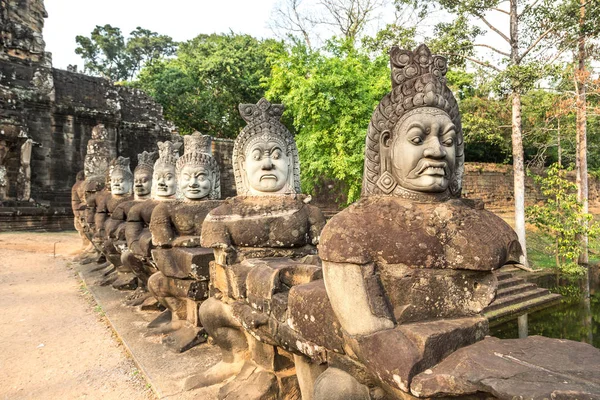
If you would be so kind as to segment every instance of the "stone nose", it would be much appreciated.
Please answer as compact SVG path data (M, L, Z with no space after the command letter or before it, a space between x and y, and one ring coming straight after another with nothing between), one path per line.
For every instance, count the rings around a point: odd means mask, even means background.
M427 143L425 148L423 152L424 157L435 158L443 158L447 155L446 151L442 145L438 140L432 140Z
M271 157L267 157L264 157L262 164L262 169L265 170L269 170L273 168L273 165Z

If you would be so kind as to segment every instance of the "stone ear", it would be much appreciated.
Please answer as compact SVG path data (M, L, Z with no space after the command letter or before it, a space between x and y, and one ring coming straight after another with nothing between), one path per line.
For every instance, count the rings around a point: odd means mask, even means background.
M391 145L391 133L389 130L385 130L381 133L380 138L380 146L386 148L386 149L390 147Z

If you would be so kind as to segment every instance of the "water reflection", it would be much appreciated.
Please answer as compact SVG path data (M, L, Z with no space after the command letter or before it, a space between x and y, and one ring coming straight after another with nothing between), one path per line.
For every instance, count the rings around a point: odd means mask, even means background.
M529 280L541 287L545 287L556 293L561 293L564 297L560 304L541 311L523 315L513 320L491 328L491 335L501 338L517 338L529 335L540 335L548 337L574 340L589 343L600 349L600 269L597 265L590 268L588 297L588 280L584 278L570 279L553 275L546 275Z

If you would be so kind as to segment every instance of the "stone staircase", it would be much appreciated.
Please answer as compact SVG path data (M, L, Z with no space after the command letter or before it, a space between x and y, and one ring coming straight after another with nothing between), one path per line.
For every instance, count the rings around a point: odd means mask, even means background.
M515 272L521 271L515 267L507 266L500 269L495 273L498 280L498 289L496 299L484 310L484 314L490 322L498 320L504 320L511 316L516 317L522 314L532 312L558 303L562 297L562 295L550 293L548 289L540 288L533 283L528 283L523 279L515 276Z

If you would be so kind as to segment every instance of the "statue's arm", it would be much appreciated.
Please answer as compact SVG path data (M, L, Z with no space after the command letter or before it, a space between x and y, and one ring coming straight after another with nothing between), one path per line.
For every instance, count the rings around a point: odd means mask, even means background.
M152 236L152 241L153 245L161 247L170 247L175 238L176 234L171 221L170 213L168 207L160 205L153 210L150 225L150 229Z
M125 235L128 246L132 249L133 244L139 240L139 237L142 232L144 228L144 224L139 217L139 213L132 212L133 210L129 214L126 224L125 231Z
M105 223L105 228L106 236L112 238L118 238L122 225L126 220L126 215L124 207L120 204L113 212L110 217Z
M390 329L395 326L392 314L386 303L383 291L374 272L374 267L372 263L363 265L323 261L323 272L326 289L334 311L346 333L352 336L368 335L386 329Z

